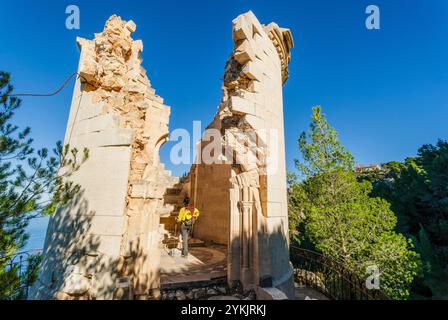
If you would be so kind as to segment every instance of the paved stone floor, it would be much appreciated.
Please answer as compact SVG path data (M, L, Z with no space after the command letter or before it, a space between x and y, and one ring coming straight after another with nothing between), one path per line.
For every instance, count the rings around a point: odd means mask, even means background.
M226 277L227 268L226 263L226 246L218 245L207 245L209 246L195 247L191 248L188 258L184 258L180 256L180 250L176 249L166 249L162 251L161 266L161 285L167 284L202 281L207 281L219 278Z
M162 251L161 264L161 286L167 286L195 282L206 282L225 277L227 276L226 256L228 247L214 244L205 246L191 247L188 258L183 258L179 249L165 249ZM329 300L326 296L316 290L301 286L295 283L295 300ZM240 300L236 296L223 295L212 298L218 300L229 300L227 299Z
M329 300L329 298L324 295L316 290L314 289L298 285L299 284L295 283L295 300Z

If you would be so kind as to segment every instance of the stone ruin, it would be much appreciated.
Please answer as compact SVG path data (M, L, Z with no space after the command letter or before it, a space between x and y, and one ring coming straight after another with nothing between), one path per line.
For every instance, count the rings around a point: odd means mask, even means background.
M187 177L180 179L172 176L160 161L159 149L168 139L170 108L155 92L141 64L142 41L131 39L136 26L132 21L126 22L116 15L109 18L102 33L95 34L94 40L77 39L80 50L79 77L76 83L64 143L79 149L88 148L90 157L69 179L81 186L81 193L51 217L46 236L41 272L30 294L31 299L160 299L160 271L163 266L161 255L166 237L173 234L174 219L184 196L189 196L201 212L201 218L194 230L194 238L227 246L226 279L229 287L240 286L246 291L253 290L259 298L278 296L293 298L293 272L289 259L289 248L282 88L288 77L288 67L293 40L290 31L275 24L261 25L251 11L237 17L233 22L234 49L225 67L222 98L216 115L208 128L216 133L213 140L206 134L198 145L198 155L206 154L212 143L223 151L218 154L210 154L214 161L195 161Z

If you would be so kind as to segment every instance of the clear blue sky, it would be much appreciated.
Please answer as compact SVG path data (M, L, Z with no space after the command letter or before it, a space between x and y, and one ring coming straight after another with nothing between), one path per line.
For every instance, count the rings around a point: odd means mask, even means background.
M127 20L132 18L138 26L134 38L144 41L143 62L153 86L172 108L170 128L192 128L192 120L199 120L206 124L212 119L221 96L221 79L225 62L232 49L231 21L239 14L252 9L262 23L277 22L280 26L291 28L295 41L290 68L290 77L284 89L284 99L287 163L288 169L293 169L293 159L298 156L296 140L300 132L307 129L312 105L321 105L330 122L340 133L341 140L352 152L359 163L377 163L402 159L414 155L422 144L435 142L439 138L448 139L448 0L423 1L413 0L267 1L137 1L29 1L2 1L0 8L0 40L0 70L11 71L17 92L50 92L56 89L66 77L77 69L79 54L75 40L77 36L92 38L94 32L100 32L109 16L115 13ZM64 137L73 86L73 81L61 94L51 98L26 98L15 120L20 126L30 126L37 146L50 146ZM67 30L65 26L65 7L70 4L77 4L81 11L81 30ZM369 4L378 5L381 11L381 30L366 30L364 23L366 18L365 9ZM188 167L174 167L167 162L166 166L176 174L186 171ZM169 144L163 148L163 159L166 163Z

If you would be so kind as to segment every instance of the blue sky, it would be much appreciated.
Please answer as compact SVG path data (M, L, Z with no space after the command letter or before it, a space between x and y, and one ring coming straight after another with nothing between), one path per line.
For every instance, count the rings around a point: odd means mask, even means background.
M140 1L136 0L118 1L2 1L0 8L0 40L0 70L11 71L16 92L52 92L77 68L79 54L75 40L77 36L92 38L94 32L100 32L109 16L114 13L136 22L138 28L133 37L144 41L143 63L153 86L172 108L170 129L182 128L191 129L193 119L208 124L215 112L221 96L221 79L225 62L232 49L231 21L239 14L252 9L262 23L277 22L280 26L291 28L295 42L290 67L290 77L284 89L284 102L287 160L288 169L293 170L293 159L298 157L297 136L309 126L312 105L322 105L330 123L338 130L343 144L352 151L358 162L365 164L399 160L414 155L422 144L435 142L439 138L448 139L448 40L448 1L389 0L291 1ZM64 137L73 86L73 82L57 96L49 98L26 98L14 121L21 126L30 126L37 146L50 146ZM65 25L65 8L70 4L78 5L81 12L81 30L66 30ZM364 23L367 16L364 11L369 4L378 5L381 11L381 30L366 30ZM168 160L170 143L162 149L162 159L177 176L188 170L188 166L171 166Z

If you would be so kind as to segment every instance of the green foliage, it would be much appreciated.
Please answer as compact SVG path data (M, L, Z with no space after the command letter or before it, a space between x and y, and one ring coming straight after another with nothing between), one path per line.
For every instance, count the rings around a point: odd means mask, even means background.
M421 268L421 263L419 254L413 250L413 244L411 239L407 239L404 235L391 231L381 233L380 237L373 242L366 255L361 259L361 263L357 269L360 274L369 266L374 265L378 265L380 272L380 287L388 296L394 299L406 299L409 297L411 284Z
M418 238L414 238L415 240L416 248L421 255L424 262L424 270L431 272L432 267L434 263L435 256L433 247L431 243L428 235L426 231L423 226L420 226L421 228L418 234Z
M289 188L290 225L293 232L292 237L297 241L309 240L316 249L324 254L342 262L362 277L366 278L366 267L374 265L379 266L381 287L391 298L402 299L408 297L410 286L419 269L419 256L413 249L412 242L407 240L403 235L394 232L397 220L387 201L381 198L371 196L372 184L366 179L359 181L357 175L352 169L354 162L352 155L341 146L335 130L329 126L319 107L314 107L312 121L308 135L303 133L299 140L299 146L304 162L297 161L297 167L304 177L303 181L296 183Z
M26 298L28 288L36 281L38 274L39 266L42 256L38 253L27 256L22 255L22 260L19 259L20 255L0 258L0 300L21 300Z
M340 170L319 174L311 177L302 185L307 198L304 206L309 223L306 224L306 230L316 244L316 248L330 256L339 258L348 264L355 263L359 257L365 255L371 244L383 233L393 228L396 220L394 215L390 212L388 203L381 199L368 197L372 186L368 182L359 183L353 172Z
M321 173L340 168L343 169L351 169L354 164L354 158L341 144L338 138L338 134L334 128L330 127L326 120L326 117L322 114L320 105L312 108L312 122L308 134L304 132L300 135L299 141L299 148L302 155L303 161L295 160L296 166L304 176L311 176L318 173Z
M373 194L383 197L389 201L393 210L398 216L398 230L413 238L417 251L421 254L423 262L423 274L414 284L413 292L415 298L448 299L448 293L448 242L448 142L440 140L436 145L425 145L420 148L416 157L406 159L404 163L389 163L384 165L381 175L367 177L361 174L360 179L366 179L373 182L374 187Z
M51 156L46 148L35 151L32 147L33 141L30 137L30 128L20 129L11 123L14 113L21 106L21 101L14 97L8 96L13 92L13 87L10 83L10 74L0 71L0 260L0 276L9 279L10 286L2 286L0 296L5 296L9 292L16 291L16 286L21 275L15 271L15 267L8 267L6 261L25 246L28 236L25 231L30 220L41 215L53 213L58 206L66 203L79 191L79 187L66 179L88 158L88 151L84 150L81 156L78 155L78 150L69 148L58 143ZM17 281L12 281L15 275Z

